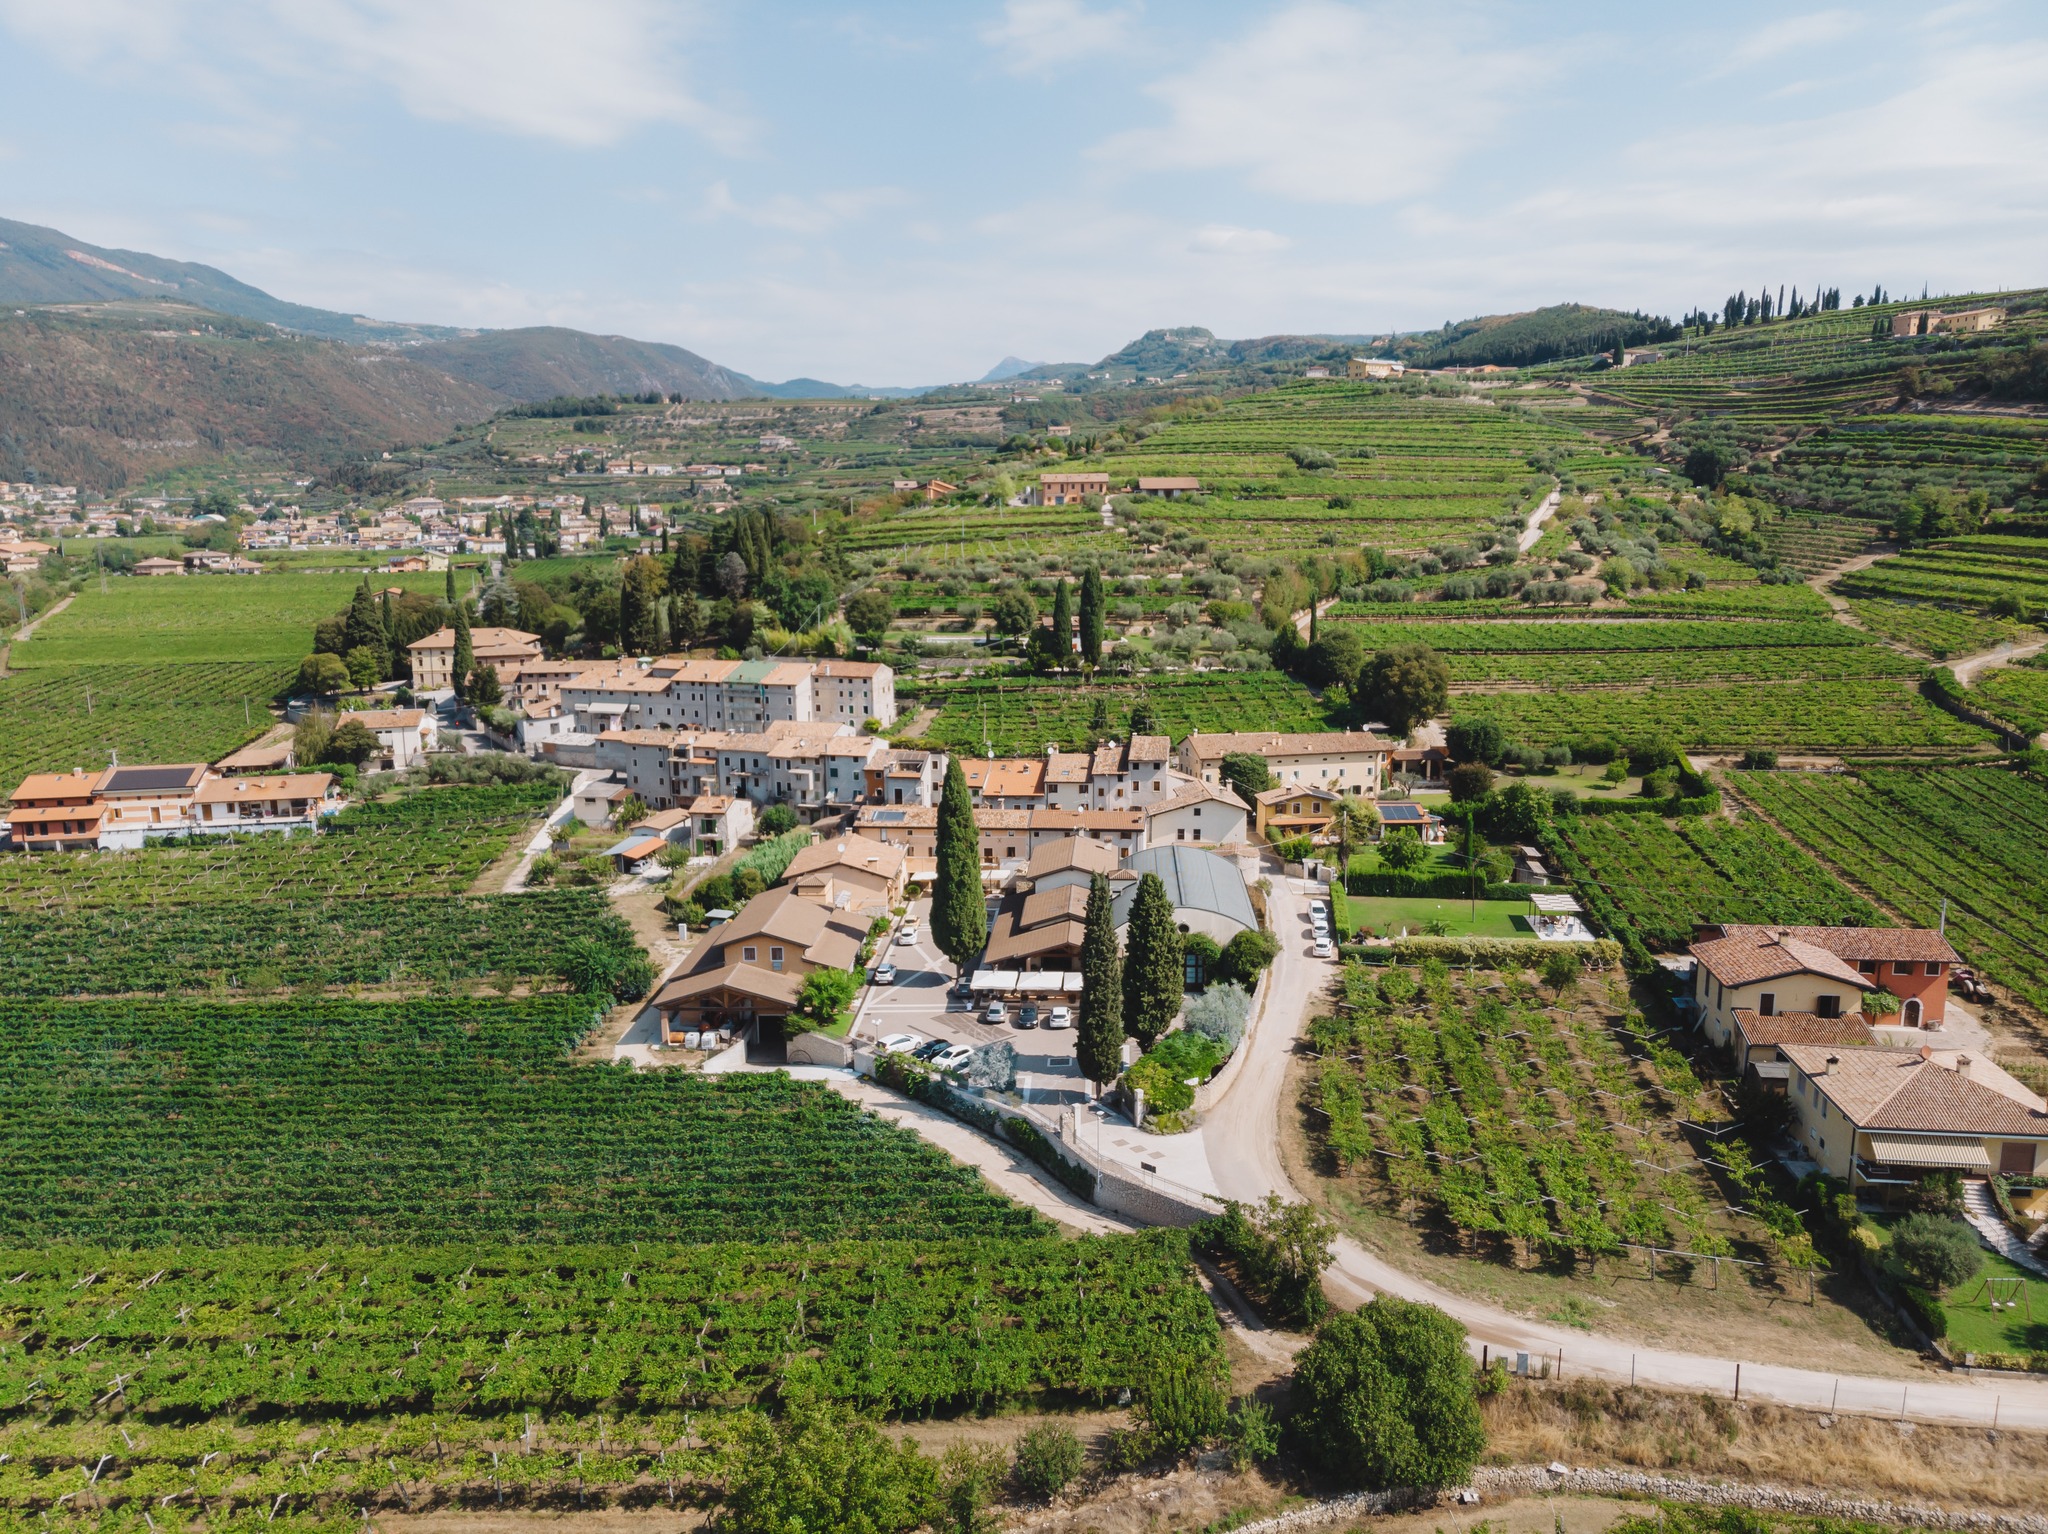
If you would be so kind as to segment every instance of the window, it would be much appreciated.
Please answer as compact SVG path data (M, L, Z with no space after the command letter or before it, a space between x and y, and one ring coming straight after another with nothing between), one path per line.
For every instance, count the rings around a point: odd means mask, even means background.
M1841 1016L1841 999L1838 995L1826 994L1817 997L1815 1008L1817 1016L1824 1018L1837 1018Z
M758 950L756 946L749 945L742 948L742 958L744 962L756 962L758 958Z
M771 946L770 951L770 961L772 969L779 971L783 968L785 952L784 948L780 946Z
M1184 842L1187 838L1187 831L1185 827L1177 829L1176 839Z
M1767 992L1760 995L1757 1012L1762 1016L1771 1016L1776 1015L1775 994Z
M1943 972L1943 966L1941 962L1931 961L1925 964L1925 973L1930 976L1940 976Z
M1902 976L1915 974L1915 964L1909 961L1894 962L1893 973ZM1938 972L1933 969L1929 972Z
M1878 972L1878 961L1866 959L1858 961L1858 970L1862 973L1874 974Z

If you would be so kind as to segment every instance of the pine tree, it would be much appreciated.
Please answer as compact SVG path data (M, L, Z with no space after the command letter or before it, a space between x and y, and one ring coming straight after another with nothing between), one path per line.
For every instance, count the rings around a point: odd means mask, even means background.
M936 870L930 926L938 948L961 967L987 944L988 922L980 875L979 833L966 780L957 755L949 760L936 823Z
M1100 1090L1121 1075L1124 1031L1122 1015L1122 964L1116 939L1111 895L1107 879L1098 873L1092 880L1080 960L1083 984L1078 1010L1076 1051L1079 1070Z
M1079 639L1082 658L1088 666L1100 666L1105 633L1105 598L1099 569L1091 565L1083 574L1079 600Z
M1147 1050L1180 1011L1184 982L1184 946L1164 884L1156 874L1146 873L1140 880L1128 925L1122 977L1123 1029Z
M1073 608L1071 583L1063 579L1056 588L1052 619L1052 627L1058 664L1063 667L1070 663L1073 641Z
M454 626L454 651L452 661L451 684L458 698L465 696L468 676L474 668L474 655L466 602L458 602L455 607Z

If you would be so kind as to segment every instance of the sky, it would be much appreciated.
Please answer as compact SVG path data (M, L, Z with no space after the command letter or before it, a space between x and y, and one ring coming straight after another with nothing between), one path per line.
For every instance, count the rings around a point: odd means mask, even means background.
M1928 5L1410 3L1002 0L834 5L703 0L0 0L0 215L54 226L88 242L210 263L289 300L389 319L482 327L557 324L678 344L756 377L909 386L977 377L1003 357L1091 362L1151 327L1200 324L1223 336L1384 332L1570 300L1673 315L1763 287L1963 291L2048 283L2048 8L2036 0Z

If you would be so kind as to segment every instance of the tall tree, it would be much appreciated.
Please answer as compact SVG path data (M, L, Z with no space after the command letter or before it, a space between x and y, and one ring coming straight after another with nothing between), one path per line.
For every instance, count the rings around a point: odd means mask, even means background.
M1126 939L1122 978L1124 1031L1148 1050L1179 1012L1184 986L1184 946L1163 881L1154 872L1142 875L1131 910Z
M623 653L633 655L651 654L659 645L659 610L662 587L662 572L659 564L653 557L642 555L628 561L622 578L620 598L620 645Z
M957 754L949 762L937 817L936 836L936 873L934 881L931 927L936 944L957 966L963 965L986 945L988 926L980 873L979 833L968 787Z
M367 572L352 597L345 621L344 638L344 651L367 647L383 652L387 647L387 637L380 611L369 585Z
M1052 619L1052 627L1059 663L1063 667L1069 663L1072 654L1073 640L1073 608L1071 583L1063 579L1056 588Z
M453 689L458 697L466 696L467 681L475 662L466 602L457 602L454 614L454 647L451 676Z
M384 649L386 658L384 670L386 676L396 675L396 639L397 629L391 591L387 588L382 595L380 622L384 636Z
M1122 1017L1122 964L1115 933L1112 897L1107 879L1098 873L1092 879L1080 959L1083 984L1078 1010L1077 1063L1083 1075L1101 1089L1121 1075L1124 1032Z
M445 600L451 605L455 603L457 594L454 568L451 560L445 567Z
M695 592L685 587L676 589L670 600L670 642L677 649L686 650L695 646L702 637L705 629L702 606Z
M1442 658L1426 645L1410 643L1377 652L1359 678L1359 688L1368 707L1396 734L1405 738L1415 725L1443 711L1448 699L1449 670Z
M1090 666L1100 666L1105 633L1105 598L1099 569L1091 565L1083 574L1079 600L1079 637L1082 659Z

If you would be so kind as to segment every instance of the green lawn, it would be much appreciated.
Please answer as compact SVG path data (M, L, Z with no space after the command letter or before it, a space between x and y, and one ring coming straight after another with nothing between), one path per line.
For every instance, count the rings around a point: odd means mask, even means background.
M2048 1353L2048 1282L1995 1253L1986 1251L1979 1275L1952 1289L1941 1301L1948 1315L1948 1344L1957 1352ZM2024 1302L2017 1309L1993 1310L1986 1280L2022 1279ZM1997 1285L2003 1296L2011 1287L2002 1283Z
M1351 920L1361 929L1370 927L1376 935L1397 935L1404 925L1410 935L1420 935L1431 921L1443 921L1448 935L1474 935L1490 937L1530 937L1528 926L1515 918L1527 916L1533 908L1527 901L1465 901L1352 896L1347 899Z

